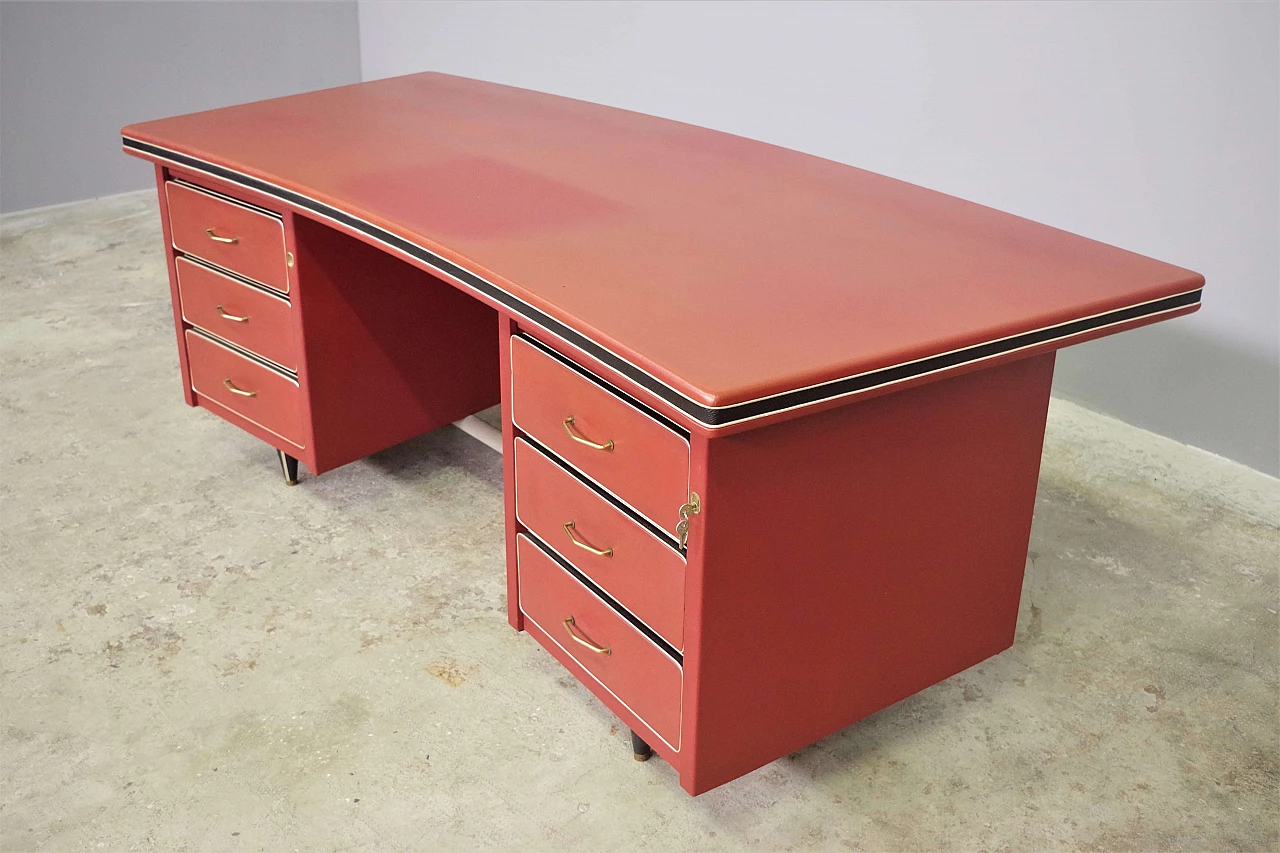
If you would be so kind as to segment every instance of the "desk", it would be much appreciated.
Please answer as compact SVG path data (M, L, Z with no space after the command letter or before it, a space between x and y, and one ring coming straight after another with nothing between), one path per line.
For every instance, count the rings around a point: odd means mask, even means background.
M276 447L291 481L299 458L315 475L502 401L509 624L530 634L633 730L637 757L659 752L693 795L723 784L1006 649L1013 640L1056 349L1198 309L1203 279L1198 274L978 205L834 162L696 127L548 95L437 74L417 74L125 127L124 150L156 164L185 397Z

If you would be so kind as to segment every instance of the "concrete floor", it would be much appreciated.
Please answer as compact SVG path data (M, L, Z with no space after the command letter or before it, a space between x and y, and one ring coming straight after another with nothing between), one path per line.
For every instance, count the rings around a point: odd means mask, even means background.
M691 800L663 761L632 762L625 728L528 638L505 623L500 457L450 427L288 490L269 449L181 399L160 232L150 193L142 193L4 217L2 316L3 564L0 604L3 735L0 849L26 850L301 851L546 850L1274 850L1280 845L1277 692L1280 627L1280 484L1273 479L1064 403L1053 405L1017 640L1014 649L721 789Z

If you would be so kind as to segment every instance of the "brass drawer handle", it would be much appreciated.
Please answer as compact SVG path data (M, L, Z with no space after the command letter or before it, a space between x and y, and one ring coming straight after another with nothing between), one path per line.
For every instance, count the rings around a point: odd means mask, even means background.
M247 391L236 387L230 378L226 378L224 381L224 386L233 393L241 396L250 397L257 397L257 391Z
M610 440L603 444L597 443L586 438L578 434L574 428L575 419L572 415L564 419L563 426L566 433L575 441L598 450L608 451L612 451L614 447L614 442Z
M218 315L224 319L241 323L248 323L250 318L247 316L239 316L230 314L225 311L222 304L218 304L216 308Z
M234 244L238 243L239 239L238 237L223 237L217 236L214 232L214 228L210 227L205 230L206 235L211 239L217 242L229 244Z
M571 520L563 525L563 529L572 543L578 547L591 553L597 556L610 557L613 555L613 548L598 549L577 538L575 531L575 520Z
M611 648L607 646L599 646L577 634L574 629L575 622L574 617L570 616L565 619L563 623L571 638L578 643L599 654L607 655L611 655Z

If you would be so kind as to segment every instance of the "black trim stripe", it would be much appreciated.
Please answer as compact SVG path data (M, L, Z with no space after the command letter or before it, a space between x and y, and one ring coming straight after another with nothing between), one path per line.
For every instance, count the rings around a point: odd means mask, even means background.
M844 396L1110 326L1196 304L1200 301L1200 289L918 360L730 406L708 407L697 403L559 321L473 273L405 239L330 206L256 178L196 158L123 136L123 147L200 171L285 201L301 209L311 211L375 239L408 256L413 257L488 297L517 315L547 330L624 376L705 426L719 427Z
M590 382L642 412L673 432L688 440L690 436L689 430L608 382L600 378L530 335L522 333L518 333L513 336L528 344Z
M648 531L682 557L686 557L688 549L681 549L672 535L659 527L598 484L591 480L536 439L521 430L518 437L543 455L551 462L595 494L608 502L610 506Z
M201 186L179 178L172 178L171 182L196 192L214 197L225 202L274 219L282 222L282 214L228 195L224 193Z
M530 531L524 529L520 531L550 559L581 583L588 589L679 664L683 665L683 654L650 628L589 578L560 556L548 545Z
M192 324L188 323L190 331L199 337L270 370L297 384L299 380L297 374L290 370L255 353Z
M290 302L288 294L265 285L225 268L197 256L175 249L177 257L215 273L231 279L238 283L286 303Z

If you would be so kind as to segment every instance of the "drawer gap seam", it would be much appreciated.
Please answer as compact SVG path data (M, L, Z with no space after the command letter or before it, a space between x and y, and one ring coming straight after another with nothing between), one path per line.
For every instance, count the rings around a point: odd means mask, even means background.
M593 581L570 564L534 533L526 528L521 532L547 556L627 621L679 665L683 668L683 654L617 601Z
M237 283L250 287L257 291L291 305L288 294L252 279L185 251L174 247L176 256L212 272L232 279Z
M579 482L607 501L610 505L641 526L682 557L687 559L687 550L680 548L674 537L634 509L627 505L602 486L595 482L530 435L521 429L519 437Z
M184 322L191 326L190 331L200 337L250 360L281 375L295 383L300 382L296 373L237 345L225 340L206 330L189 322L184 318Z
M209 195L224 201L254 212L268 216L283 222L283 216L278 213L212 189L198 185L184 179L170 176L170 181L191 190Z
M597 376L543 343L526 334L518 332L512 336L521 339L589 381L637 409L669 430L678 434L688 442L690 438L690 431L603 379Z

